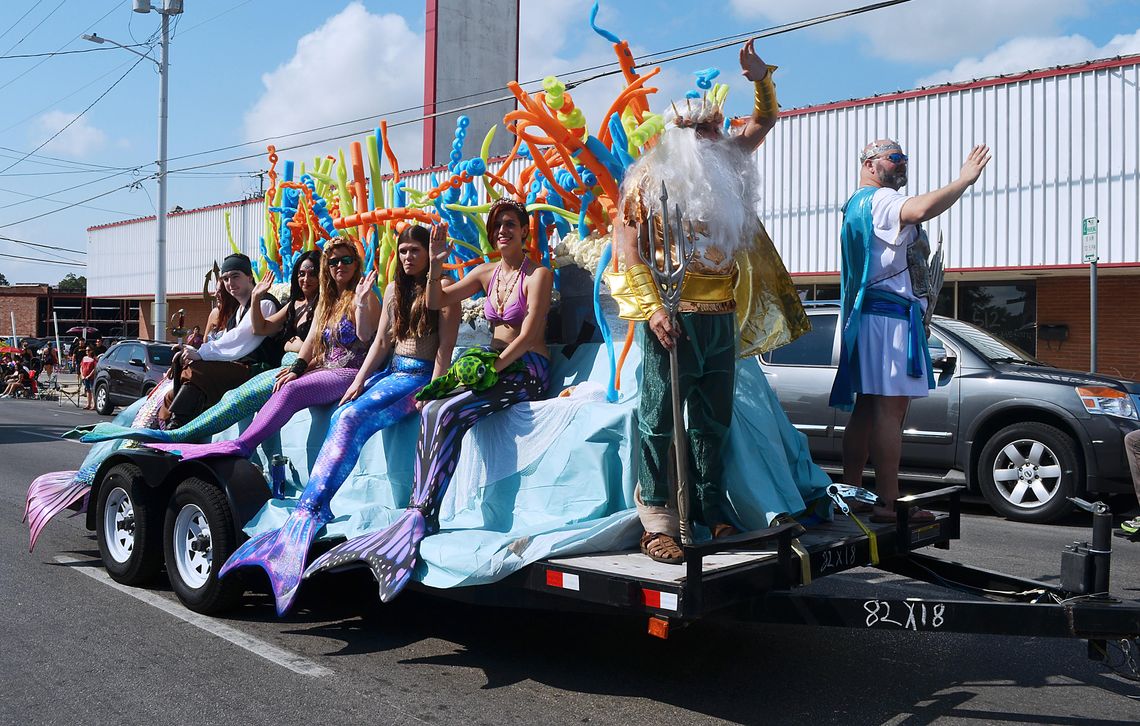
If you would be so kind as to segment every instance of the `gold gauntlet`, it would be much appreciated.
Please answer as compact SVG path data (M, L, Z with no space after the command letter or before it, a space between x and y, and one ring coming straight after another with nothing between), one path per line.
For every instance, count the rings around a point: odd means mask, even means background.
M647 265L643 263L628 267L625 273L629 290L640 308L645 320L648 320L651 316L664 307L661 301L657 287L653 280L651 271Z
M773 73L777 70L777 66L768 65L768 72L763 79L754 83L755 90L754 105L754 115L762 119L774 119L778 116L779 110L773 78Z

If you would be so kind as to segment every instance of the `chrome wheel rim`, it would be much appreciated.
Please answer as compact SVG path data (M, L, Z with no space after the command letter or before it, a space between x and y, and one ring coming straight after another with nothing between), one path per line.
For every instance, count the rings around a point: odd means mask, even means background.
M106 387L100 386L96 393L96 407L101 409L106 407L107 400L107 396Z
M135 535L135 514L133 510L133 503L128 493L122 487L115 487L108 495L104 510L103 535L106 548L109 555L115 562L124 563L129 560L133 551Z
M997 492L1009 504L1020 509L1035 509L1045 505L1054 499L1061 487L1063 476L1061 465L1054 451L1043 443L1032 439L1019 439L1009 443L998 452L992 466L992 474Z
M208 581L212 567L212 545L208 520L202 510L194 504L185 504L177 515L172 534L175 553L175 564L181 579L190 588L197 589L205 585Z

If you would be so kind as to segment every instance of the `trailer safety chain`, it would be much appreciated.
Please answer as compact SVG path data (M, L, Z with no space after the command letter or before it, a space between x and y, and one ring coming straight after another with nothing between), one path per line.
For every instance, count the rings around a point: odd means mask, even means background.
M1125 663L1130 673L1121 674L1134 680L1140 681L1140 668L1137 663L1136 654L1137 647L1133 647L1131 640L1122 638L1119 642L1120 649L1125 660Z

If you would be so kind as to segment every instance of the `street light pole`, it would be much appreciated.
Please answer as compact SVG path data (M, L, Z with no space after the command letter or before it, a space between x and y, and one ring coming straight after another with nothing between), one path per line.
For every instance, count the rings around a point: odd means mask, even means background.
M157 229L155 259L155 300L153 308L152 334L156 341L165 342L167 320L166 281L167 179L168 76L169 64L169 18L183 12L183 0L160 0L163 8L153 8L149 0L135 0L133 11L144 15L154 9L161 17L161 47L159 60L115 41L92 34L81 36L85 40L100 44L108 42L157 63L160 80L159 107L158 174L158 204L156 222Z
M167 137L168 115L168 59L169 37L169 15L167 11L159 10L161 17L161 50L159 64L160 90L159 97L158 185L157 231L156 242L156 282L155 301L153 311L153 338L160 342L165 342L167 318L166 286L167 186Z

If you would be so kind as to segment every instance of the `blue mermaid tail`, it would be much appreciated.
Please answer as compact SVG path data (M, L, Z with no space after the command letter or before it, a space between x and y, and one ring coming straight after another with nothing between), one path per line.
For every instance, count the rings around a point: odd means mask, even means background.
M309 480L296 508L281 529L264 533L243 545L226 563L221 571L222 575L240 566L260 566L267 572L275 595L278 615L284 615L290 608L308 556L308 549L315 535L325 523L334 519L328 504L348 477L366 441L379 431L397 422L415 410L414 394L431 378L432 362L395 355L387 368L368 379L364 394L334 412L327 437L313 465Z
M78 428L64 435L69 438L76 438L85 443L92 443L120 439L130 439L149 442L168 442L173 440L170 432L154 428L134 428L109 422L101 422L91 427Z
M426 535L427 525L425 515L419 508L406 509L393 524L381 531L360 536L334 547L315 561L306 569L303 577L307 578L319 571L339 568L360 560L368 564L378 584L381 602L389 602L399 594L408 583L418 559L419 544Z
M85 476L81 476L81 471L63 471L47 473L36 478L28 488L25 511L22 520L29 524L29 552L33 551L38 538L49 521L57 515L80 500L88 498L90 494L92 472ZM84 501L78 512L85 512L88 502Z
M245 542L229 558L219 572L219 577L224 577L234 569L247 566L259 566L267 573L275 599L277 614L282 617L290 608L294 599L304 571L309 548L317 533L327 520L311 510L299 508L293 511L284 525L278 530L263 533Z

